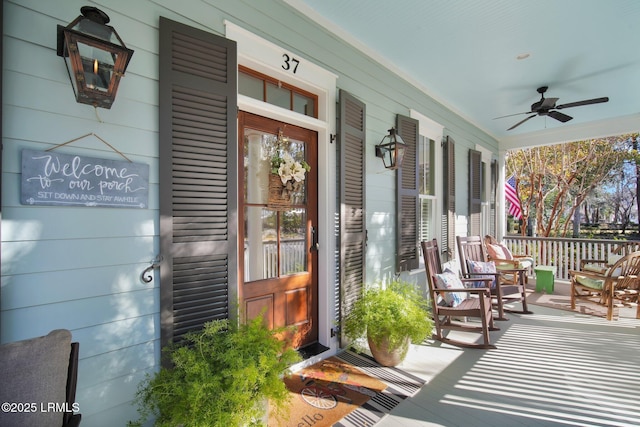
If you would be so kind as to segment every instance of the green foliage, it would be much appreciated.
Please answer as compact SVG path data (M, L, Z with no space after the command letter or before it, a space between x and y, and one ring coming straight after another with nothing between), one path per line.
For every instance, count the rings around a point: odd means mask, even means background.
M163 368L153 376L149 375L139 386L136 398L140 419L129 425L140 426L152 415L156 417L156 426L161 427L223 427L259 424L263 414L261 404L268 398L270 408L280 413L284 410L289 399L289 394L281 377L290 366L301 359L299 354L277 338L280 330L268 330L260 316L246 324L235 326L224 319L207 323L202 331L188 334L182 344L165 349L172 364L171 368Z
M385 287L379 285L365 289L361 298L355 302L345 319L343 324L345 335L353 341L368 336L376 345L380 344L385 337L389 338L390 348L395 348L403 344L407 336L415 343L419 343L432 334L433 322L430 317L427 300L416 290L414 285L399 281L395 281Z
M555 145L543 146L509 152L506 163L507 176L515 174L518 194L521 202L525 224L521 229L523 233L527 228L525 223L534 219L537 227L536 234L540 236L565 236L571 231L572 219L575 212L595 189L620 180L620 175L624 170L623 165L637 157L637 150L630 149L629 141L636 140L638 134L634 134L632 138L628 135L579 141Z

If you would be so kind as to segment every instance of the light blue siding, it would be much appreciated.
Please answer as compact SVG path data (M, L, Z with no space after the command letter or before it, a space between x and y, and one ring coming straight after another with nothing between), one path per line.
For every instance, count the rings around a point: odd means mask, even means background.
M380 160L375 157L374 147L395 123L396 114L408 115L411 108L445 126L445 133L456 139L457 185L466 186L468 149L480 143L495 152L497 142L361 52L320 27L280 0L175 1L171 0L99 0L93 3L110 15L112 25L135 53L110 111L76 103L62 59L56 56L56 24L66 25L77 16L85 1L4 0L4 65L3 72L2 259L0 337L1 343L45 334L55 328L68 328L81 344L78 397L84 425L113 427L135 417L132 401L138 382L159 366L159 281L144 284L138 277L159 251L158 168L158 24L160 15L216 34L224 34L225 18L338 75L338 88L346 90L367 104L367 224L369 240L366 273L369 282L390 278L395 272L395 173L383 170ZM149 209L24 206L20 204L21 151L26 148L44 150L94 132L136 162L150 165ZM64 147L57 148L60 152L121 160L118 154L91 135ZM465 191L458 191L458 206L466 206ZM435 66L447 66L442 59Z

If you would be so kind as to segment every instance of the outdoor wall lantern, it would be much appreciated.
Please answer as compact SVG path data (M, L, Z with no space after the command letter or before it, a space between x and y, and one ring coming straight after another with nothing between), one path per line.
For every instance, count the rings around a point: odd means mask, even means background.
M379 145L376 146L376 156L382 158L385 168L392 170L397 169L401 167L407 146L399 135L397 135L395 128L391 128L388 135L383 138Z
M57 32L57 55L63 57L73 88L77 102L103 108L110 109L115 99L120 79L123 76L134 51L127 48L113 27L106 25L110 20L107 14L95 7L85 6L81 8L82 15L65 27L58 25Z

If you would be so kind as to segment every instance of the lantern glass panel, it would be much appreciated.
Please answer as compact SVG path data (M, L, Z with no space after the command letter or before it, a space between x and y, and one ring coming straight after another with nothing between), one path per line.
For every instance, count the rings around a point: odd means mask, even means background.
M395 157L395 166L396 164L398 168L402 165L405 153L406 148L404 144L398 144L396 143L394 152L398 153Z
M77 46L81 57L86 87L90 89L95 89L106 92L108 91L110 80L111 82L116 55L78 41Z

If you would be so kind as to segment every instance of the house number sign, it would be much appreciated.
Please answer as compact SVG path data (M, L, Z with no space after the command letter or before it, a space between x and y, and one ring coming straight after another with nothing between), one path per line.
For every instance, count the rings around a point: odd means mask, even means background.
M289 71L296 75L298 68L300 64L300 60L286 53L282 55L283 60L282 67L285 71Z
M22 154L21 203L27 205L80 206L130 208L148 208L149 165L129 162L25 149Z

